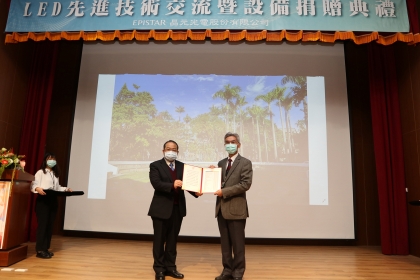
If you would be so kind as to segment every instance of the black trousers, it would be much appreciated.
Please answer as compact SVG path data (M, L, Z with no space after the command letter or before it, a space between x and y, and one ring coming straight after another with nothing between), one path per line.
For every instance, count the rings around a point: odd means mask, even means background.
M53 196L45 195L38 195L36 201L35 209L38 225L36 233L36 252L45 251L50 248L53 229L54 222L57 212L58 206L57 197Z
M156 273L160 272L164 272L167 270L176 270L176 261L177 251L176 249L178 236L180 231L181 226L183 217L180 216L179 206L174 204L172 214L169 219L161 219L152 217L154 231L153 246L153 253L154 261L153 268Z
M245 231L246 219L234 220L228 220L224 219L220 210L217 217L217 218L221 241L223 271L222 273L226 275L231 275L234 277L243 277L245 269Z

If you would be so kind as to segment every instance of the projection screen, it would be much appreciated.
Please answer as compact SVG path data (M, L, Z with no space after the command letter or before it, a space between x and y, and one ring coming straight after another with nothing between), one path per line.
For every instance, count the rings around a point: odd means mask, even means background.
M342 44L245 42L188 42L139 42L85 43L82 57L71 151L68 186L76 190L83 190L87 195L67 199L64 229L82 231L153 234L152 221L147 215L154 190L149 181L149 163L162 158L162 144L171 138L179 144L179 160L192 165L207 167L227 156L223 146L224 134L229 131L240 133L242 145L238 152L253 162L253 183L247 195L250 216L246 226L246 237L259 238L354 239L353 196L349 122L345 73L344 49ZM216 197L212 194L205 194L197 199L187 193L187 215L183 221L180 236L219 236L214 210Z

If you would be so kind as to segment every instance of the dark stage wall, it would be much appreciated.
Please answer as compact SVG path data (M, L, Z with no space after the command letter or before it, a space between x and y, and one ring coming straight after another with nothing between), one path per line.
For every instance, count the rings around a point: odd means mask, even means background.
M5 40L5 35L2 31L0 34L0 148L5 147L9 148L14 147L19 147L20 136L27 93L27 84L30 68L30 64L32 56L32 51L33 41L28 44L6 45L3 43ZM8 5L7 1L0 0L0 30L5 30L8 10Z
M346 42L345 47L347 79L352 139L353 168L354 180L356 241L351 244L362 246L380 245L378 192L376 182L369 90L367 49L367 45L358 46L350 42ZM82 42L60 41L48 129L46 150L52 151L56 154L63 171L60 180L62 185L66 185L73 119L82 46ZM419 152L420 134L420 78L420 46L395 45L400 96L406 177L408 191L408 200L420 199L420 156ZM24 111L33 42L8 45L0 44L0 147L19 147L20 136ZM420 207L415 208L408 205L410 240L410 253L420 257L420 224ZM64 219L64 203L62 199L55 227L55 234L63 234L62 227ZM0 0L0 28L4 28L7 18L7 4ZM4 34L1 34L0 39L4 43Z

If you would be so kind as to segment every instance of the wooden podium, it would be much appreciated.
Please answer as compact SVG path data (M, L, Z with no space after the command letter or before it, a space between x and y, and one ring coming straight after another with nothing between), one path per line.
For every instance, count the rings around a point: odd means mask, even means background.
M21 245L28 241L27 238L26 228L28 204L31 196L30 187L31 182L34 180L34 176L20 170L16 170L14 176L12 185L12 178L13 170L5 170L0 179L0 202L0 225L0 267L8 266L26 258L28 249L27 245Z

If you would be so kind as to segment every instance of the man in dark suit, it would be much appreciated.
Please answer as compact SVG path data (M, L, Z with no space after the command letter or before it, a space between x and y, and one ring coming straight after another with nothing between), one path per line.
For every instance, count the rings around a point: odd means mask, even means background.
M222 168L222 188L214 193L217 195L215 214L218 222L219 231L221 238L222 258L223 270L221 274L214 279L216 280L227 280L229 279L242 280L245 269L245 226L248 215L248 209L246 197L246 192L251 188L253 171L251 161L241 156L238 151L241 145L239 134L227 132L224 139L225 148L228 153L228 157L219 161L218 166Z
M149 178L152 185L155 190L148 214L152 218L154 231L153 246L153 253L154 261L153 268L156 274L155 280L165 280L165 275L180 279L184 278L184 275L178 272L176 266L176 257L177 253L176 248L178 235L180 231L182 220L186 215L186 204L184 191L181 189L184 163L176 160L178 153L178 145L174 140L169 140L163 146L163 158L150 164ZM193 196L198 197L202 193L191 193Z

